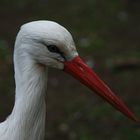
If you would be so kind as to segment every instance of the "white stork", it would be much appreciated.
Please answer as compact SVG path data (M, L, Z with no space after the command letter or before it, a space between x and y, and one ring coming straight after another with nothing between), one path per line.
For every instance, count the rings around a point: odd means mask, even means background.
M45 98L47 78L47 73L49 66L63 71L70 74L77 79L82 83L102 97L117 109L127 116L133 120L137 120L133 113L129 110L125 104L119 99L89 67L82 61L77 52L75 46L73 39L71 35L65 28L58 24L54 22L50 21L35 21L26 24L22 26L17 36L15 44L14 55L14 65L15 75L16 89L15 102L13 110L11 114L5 121L0 124L0 140L43 140L45 131L46 105Z

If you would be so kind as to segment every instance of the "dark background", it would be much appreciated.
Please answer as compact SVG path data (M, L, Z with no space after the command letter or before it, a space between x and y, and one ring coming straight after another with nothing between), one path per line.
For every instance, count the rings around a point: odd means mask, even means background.
M140 118L140 84L139 80L140 76L140 10L140 0L57 0L1 0L0 3L0 121L3 121L11 112L14 102L14 93L15 87L13 71L13 52L15 37L21 25L30 21L43 19L44 20L53 20L63 25L72 33L78 50L82 57L102 78L126 103L134 111L138 118ZM47 101L46 139L49 140L126 140L140 140L140 123L133 122L125 117L105 102L75 80L62 72L54 69L50 69L49 74Z

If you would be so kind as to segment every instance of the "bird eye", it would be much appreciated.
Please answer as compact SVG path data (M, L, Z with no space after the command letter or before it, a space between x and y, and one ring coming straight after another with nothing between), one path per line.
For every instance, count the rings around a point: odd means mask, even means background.
M65 56L64 56L63 52L61 52L57 46L53 45L48 45L47 47L50 52L56 53L60 54L63 59L66 60Z
M50 52L60 53L58 52L60 52L58 48L54 45L48 45L47 47Z

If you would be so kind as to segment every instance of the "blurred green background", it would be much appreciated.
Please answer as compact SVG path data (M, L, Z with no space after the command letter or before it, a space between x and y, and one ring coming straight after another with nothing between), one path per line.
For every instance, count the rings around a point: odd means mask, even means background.
M122 98L140 119L140 83L139 81L140 75L140 1L138 0L57 0L1 0L0 3L0 121L3 121L11 112L14 102L14 93L15 87L13 71L13 48L16 35L21 25L30 21L43 19L44 20L53 20L65 26L72 34L81 57L87 62L118 95L122 97ZM54 69L50 69L49 74L47 101L46 140L51 140L140 140L140 123L133 122L125 117L105 102L75 80L62 72Z

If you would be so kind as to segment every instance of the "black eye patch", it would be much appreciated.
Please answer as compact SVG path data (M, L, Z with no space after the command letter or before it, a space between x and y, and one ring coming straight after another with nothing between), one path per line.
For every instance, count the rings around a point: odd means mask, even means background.
M61 51L56 47L58 46L52 45L48 45L47 47L50 52L52 52L59 53Z
M53 45L47 45L48 50L51 52L55 53L59 53L60 54L62 58L64 58L65 61L66 59L64 55L63 52L61 52L57 46Z

